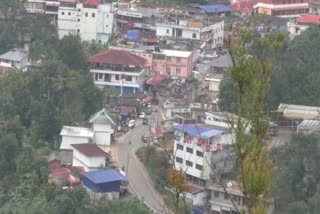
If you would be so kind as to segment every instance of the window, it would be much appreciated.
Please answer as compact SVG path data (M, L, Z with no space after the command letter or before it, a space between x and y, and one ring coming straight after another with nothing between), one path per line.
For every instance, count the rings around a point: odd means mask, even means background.
M80 29L77 29L77 33L79 34L80 33Z
M92 18L94 18L95 17L95 13L92 13Z
M119 77L119 75L115 75L115 79L117 80L121 79Z
M167 29L166 32L166 34L169 34L169 29Z
M193 150L194 149L190 148L187 147L186 151L189 153L193 154Z
M167 57L167 61L171 61L171 57Z
M183 159L179 157L176 157L176 162L181 163L183 162Z
M183 150L184 146L183 148L183 145L177 144L177 150Z
M86 17L88 17L88 13L86 11L85 16Z
M216 164L214 164L216 163L212 164L212 169L215 170L216 168Z
M68 12L69 17L71 14L71 12Z
M103 78L103 74L99 73L99 79L102 79Z
M125 80L131 82L132 80L132 76L126 76Z
M180 69L176 69L176 73L179 74L181 73L181 70Z
M214 196L215 198L219 198L219 192L218 191L214 191Z
M81 12L81 9L78 9L78 12Z
M203 170L203 166L198 164L196 164L196 169L203 171L201 170Z
M78 22L80 22L80 19L77 19Z
M196 38L196 33L193 33L192 36L192 38Z
M97 73L95 73L95 80L98 80L99 74Z
M62 12L61 11L61 15L64 15L66 13Z
M200 157L203 157L203 152L199 151L196 151L196 155Z
M227 200L228 198L228 194L226 192L224 195L224 199Z
M171 72L170 68L168 68L167 67L166 72L169 76L171 73Z
M193 165L194 164L190 161L186 160L186 165L192 167Z
M179 63L181 62L181 58L176 58L178 64Z
M108 25L106 25L106 28L108 28Z

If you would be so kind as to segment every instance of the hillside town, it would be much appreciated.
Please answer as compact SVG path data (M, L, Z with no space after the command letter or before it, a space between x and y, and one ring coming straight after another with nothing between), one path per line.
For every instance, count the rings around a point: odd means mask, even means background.
M0 185L0 213L11 213L12 204L19 204L12 213L34 213L36 209L48 214L52 205L52 213L183 213L206 214L274 213L317 213L319 196L320 118L320 75L319 71L320 5L319 0L235 0L205 1L206 4L195 1L182 1L178 4L138 0L127 1L87 0L30 0L13 2L2 0L1 4L0 57L0 148L3 152L0 158L0 175L5 178ZM288 145L301 149L300 161L282 159L290 150ZM293 190L286 196L279 186L286 181L286 177ZM22 202L18 196L32 200ZM309 70L311 74L296 74ZM75 191L83 191L83 197ZM307 52L301 50L304 44ZM314 151L310 158L308 151ZM55 200L55 206L48 203Z

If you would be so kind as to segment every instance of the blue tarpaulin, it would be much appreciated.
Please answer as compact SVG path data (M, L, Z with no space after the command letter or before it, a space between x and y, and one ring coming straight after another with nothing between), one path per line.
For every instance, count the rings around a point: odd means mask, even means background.
M139 37L139 31L137 30L128 30L127 34L127 38L130 40L137 40Z

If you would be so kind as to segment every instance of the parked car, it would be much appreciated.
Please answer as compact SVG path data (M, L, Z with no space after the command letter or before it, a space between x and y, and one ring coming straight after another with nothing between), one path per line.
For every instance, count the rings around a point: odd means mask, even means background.
M147 105L148 108L151 108L152 106L151 102L150 104L149 102Z
M145 112L141 112L139 116L139 118L141 118L142 119L146 117L146 113Z
M148 143L149 138L146 136L142 136L141 138L142 142L147 143Z
M148 107L145 111L146 115L151 115L152 114L152 110L149 108Z
M148 118L143 118L143 125L148 125Z
M130 128L134 128L135 126L135 120L130 120L128 123L128 127Z

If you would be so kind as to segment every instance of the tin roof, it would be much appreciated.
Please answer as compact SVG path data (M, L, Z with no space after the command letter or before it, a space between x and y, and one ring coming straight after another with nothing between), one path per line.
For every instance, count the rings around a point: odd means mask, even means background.
M81 153L88 157L104 157L108 155L108 154L101 149L95 144L90 143L86 143L84 144L72 144L71 146L75 149L79 151Z
M224 133L223 131L212 129L204 127L203 127L196 125L186 124L188 125L179 125L175 126L176 129L180 131L184 132L192 136L199 137L199 138L208 139L212 137L217 136Z
M119 181L124 182L122 181L127 181L127 178L122 175L117 170L111 169L107 169L109 170L104 170L85 172L81 174L86 177L94 183L97 184L112 182Z

